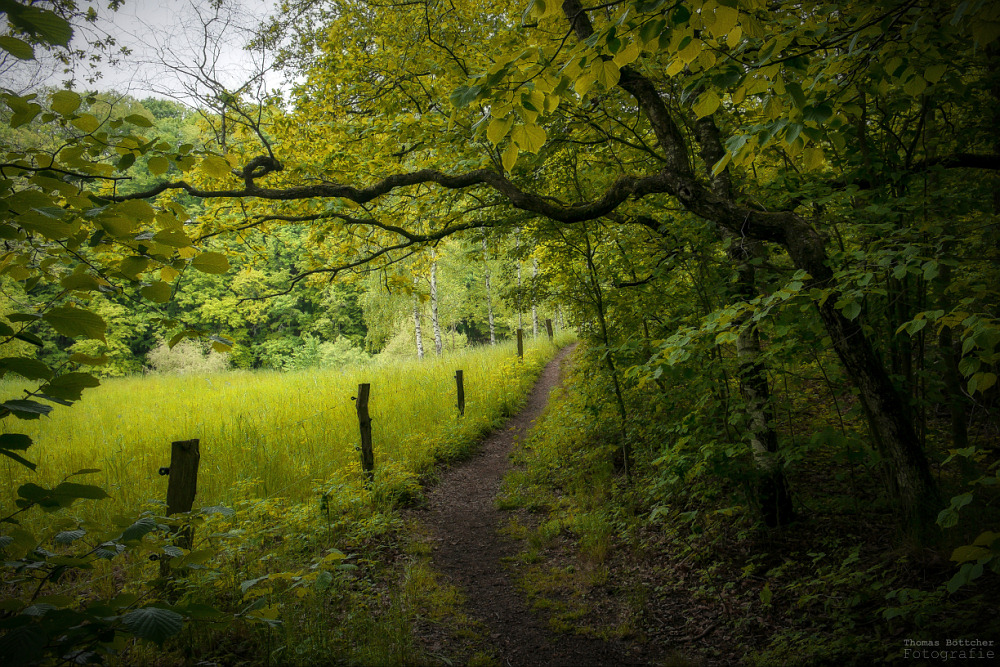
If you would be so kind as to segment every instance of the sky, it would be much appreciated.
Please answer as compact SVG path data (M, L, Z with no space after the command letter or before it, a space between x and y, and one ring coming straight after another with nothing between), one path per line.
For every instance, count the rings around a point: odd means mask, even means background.
M96 82L87 82L87 66L77 66L74 87L79 89L113 90L140 98L149 96L166 97L187 101L206 90L206 86L196 80L207 75L223 84L229 90L238 89L268 65L266 55L244 51L251 29L276 9L279 0L225 0L222 12L217 14L206 0L127 0L117 12L108 11L106 1L89 0L98 11L99 21L93 26L76 26L73 47L84 48L86 35L113 35L119 46L126 46L133 52L112 65L106 58L94 66L101 76ZM24 89L38 85L59 86L70 77L57 65L42 62L45 67L36 72L3 73L16 88ZM270 72L261 79L264 89L280 87L281 76ZM209 31L202 29L207 18Z

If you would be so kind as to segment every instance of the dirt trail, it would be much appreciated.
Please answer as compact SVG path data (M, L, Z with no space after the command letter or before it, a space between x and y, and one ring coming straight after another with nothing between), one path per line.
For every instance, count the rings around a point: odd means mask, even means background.
M414 513L414 518L423 523L433 537L432 563L435 569L465 592L469 614L487 627L492 650L502 666L586 666L647 664L629 653L627 645L572 635L550 633L545 627L545 620L530 611L516 582L516 575L502 559L518 554L520 543L498 534L509 514L495 508L494 501L504 474L510 468L509 455L516 441L525 437L533 422L540 417L547 403L550 391L559 383L561 366L572 348L565 348L546 366L522 410L483 442L481 451L475 458L447 470L438 485L430 492L426 510Z

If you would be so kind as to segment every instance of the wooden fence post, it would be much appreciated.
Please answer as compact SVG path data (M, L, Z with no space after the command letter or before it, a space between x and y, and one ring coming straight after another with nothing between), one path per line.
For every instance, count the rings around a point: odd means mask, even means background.
M546 319L545 324L549 341L553 343L553 327L551 319Z
M360 429L361 443L362 470L366 479L366 484L370 486L373 482L374 472L374 461L372 448L371 427L371 420L368 409L368 404L370 388L370 384L364 383L359 385L356 406Z
M463 370L457 370L455 375L457 390L457 405L460 416L464 416L465 402L465 398L463 378Z
M517 342L517 352L519 359L523 361L523 330L519 328L516 330Z
M199 439L172 442L170 468L161 469L159 473L169 475L167 495L167 515L190 512L192 508L197 489L197 477L200 460ZM193 543L193 528L189 525L177 532L174 542L179 548L190 549ZM160 573L163 578L169 574L169 558L161 554L160 561Z

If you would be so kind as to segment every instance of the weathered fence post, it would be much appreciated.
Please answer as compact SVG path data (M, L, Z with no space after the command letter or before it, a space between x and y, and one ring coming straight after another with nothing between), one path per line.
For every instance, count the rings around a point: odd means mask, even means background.
M553 327L551 319L546 319L545 324L549 341L553 343Z
M368 409L368 403L370 388L370 384L364 383L359 385L356 406L359 423L361 440L361 447L362 469L368 486L372 484L374 475L374 464L371 434L371 420Z
M516 330L517 342L517 353L520 360L523 360L523 330L519 328Z
M167 515L190 512L192 508L197 489L197 477L200 460L199 439L172 442L170 468L161 469L159 473L169 475L167 495ZM193 527L188 525L178 531L174 540L175 545L181 548L190 549L193 543ZM169 558L162 554L160 558L160 572L162 578L169 574Z
M456 370L455 379L456 379L457 395L457 405L460 416L464 416L465 402L465 398L463 378L463 370Z

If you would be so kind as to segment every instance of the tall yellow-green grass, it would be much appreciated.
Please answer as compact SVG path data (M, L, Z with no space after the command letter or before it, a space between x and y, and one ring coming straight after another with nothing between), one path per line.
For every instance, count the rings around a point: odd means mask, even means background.
M56 408L50 417L30 421L4 420L3 429L29 434L35 442L26 455L39 465L36 473L6 458L0 465L3 516L13 511L17 487L28 481L49 487L80 468L97 468L101 471L74 480L101 486L112 496L107 501L80 503L71 510L82 518L102 521L114 515L131 514L165 498L167 481L157 470L169 464L171 441L199 438L201 455L196 506L228 504L254 497L300 500L322 483L352 482L359 476L358 423L353 400L359 383L371 383L370 407L376 465L422 475L438 461L458 455L520 404L543 365L557 349L545 340L526 346L524 362L518 362L511 343L471 349L443 357L329 370L292 372L238 371L210 375L150 376L105 380L71 408ZM464 418L457 418L454 370L464 370L466 405ZM16 394L15 385L0 386L5 396Z

